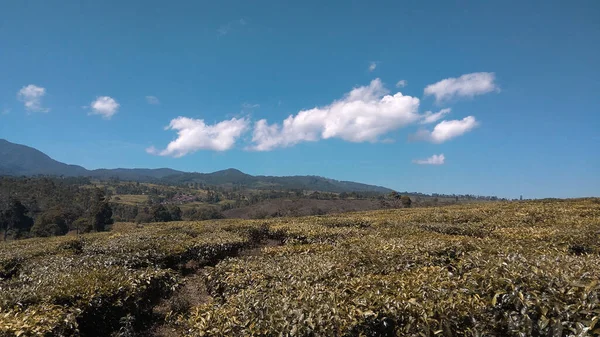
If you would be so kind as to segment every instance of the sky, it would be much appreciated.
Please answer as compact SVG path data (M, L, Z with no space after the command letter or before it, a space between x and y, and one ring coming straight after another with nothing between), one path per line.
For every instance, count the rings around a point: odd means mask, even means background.
M89 168L169 168L205 173L233 167L254 175L315 175L380 185L402 191L489 195L511 198L600 196L600 1L305 1L292 3L284 1L48 1L8 0L0 2L0 138L37 148L57 160Z

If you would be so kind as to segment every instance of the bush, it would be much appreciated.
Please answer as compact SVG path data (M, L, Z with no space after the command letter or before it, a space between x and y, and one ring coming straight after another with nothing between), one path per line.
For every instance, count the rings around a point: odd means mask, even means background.
M401 204L402 202L403 207L408 208L410 208L412 204L412 201L410 197L408 196L403 196L400 198Z
M205 208L196 208L190 209L183 211L182 216L186 220L204 220L221 219L225 218L224 214L216 207L207 207Z
M139 224L142 223L148 223L153 222L154 218L153 216L149 214L144 212L139 212L135 218L135 222Z
M43 237L62 235L67 234L68 228L65 223L46 223L36 222L33 226L30 231L34 236Z
M78 234L79 233L81 234L83 233L87 233L91 232L93 228L89 220L90 219L84 218L83 217L75 220L72 225L72 229L76 230Z

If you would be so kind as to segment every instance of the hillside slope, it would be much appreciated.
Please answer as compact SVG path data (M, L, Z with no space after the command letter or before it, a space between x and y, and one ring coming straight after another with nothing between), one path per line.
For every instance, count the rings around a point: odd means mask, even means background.
M383 187L347 181L342 181L316 176L286 176L282 177L268 176L253 176L232 168L210 173L192 173L179 171L167 168L151 169L138 168L132 169L123 168L88 170L80 166L66 164L55 160L37 149L28 146L12 143L6 140L0 139L0 175L30 176L37 175L70 176L81 176L104 180L114 178L131 181L150 182L157 182L171 184L187 184L196 183L211 186L231 187L236 186L252 189L279 190L287 190L292 189L338 193L345 192L370 192L387 193L393 190Z

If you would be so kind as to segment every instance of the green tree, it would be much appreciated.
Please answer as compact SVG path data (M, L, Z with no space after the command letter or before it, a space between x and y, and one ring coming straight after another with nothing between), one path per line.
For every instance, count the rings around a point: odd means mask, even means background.
M33 219L27 216L27 208L19 201L15 199L9 201L8 208L0 213L0 227L4 232L3 238L5 242L9 232L14 233L15 237L19 237L21 233L29 230L33 224Z
M401 198L401 196L398 192L394 191L389 194L389 198L393 200L396 200Z
M401 204L402 202L403 207L408 208L410 208L412 204L412 201L410 197L405 195L400 198Z
M92 215L92 228L99 232L104 231L107 225L112 224L112 210L108 202L104 201L100 203L95 211Z
M151 215L146 212L142 211L137 214L135 218L135 222L139 224L142 223L149 223L153 221L153 219L152 215Z
M78 234L91 232L92 228L89 219L88 219L84 217L80 217L73 222L71 228L76 230Z
M170 212L171 221L181 221L182 219L182 213L181 209L177 206L176 205L172 205L168 207L169 214Z
M56 207L46 211L36 218L35 223L31 229L31 232L36 236L48 236L63 235L67 233L71 224L75 219L75 214L61 207Z
M104 196L104 192L97 188L96 188L95 192L92 197L92 204L90 208L89 219L89 223L93 229L99 232L104 231L107 225L112 223L112 210L108 202Z
M163 205L159 204L152 207L151 214L153 218L153 221L158 222L167 222L172 220L171 215L171 214L167 208Z

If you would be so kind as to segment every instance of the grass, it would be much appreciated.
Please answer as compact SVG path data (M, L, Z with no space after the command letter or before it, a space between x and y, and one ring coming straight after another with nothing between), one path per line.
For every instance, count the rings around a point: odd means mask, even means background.
M127 195L123 194L121 195L114 195L111 200L111 202L119 203L123 204L132 205L136 205L141 204L147 202L148 199L148 195ZM120 199L115 199L118 198Z
M90 234L79 237L63 237L17 241L0 245L0 335L106 335L123 329L123 317L132 317L135 330L156 322L168 325L175 335L206 336L600 336L600 203L599 199L498 203L480 203L443 207L375 211L329 216L259 220L228 220L115 226L112 232ZM160 317L152 316L152 311L162 299L172 299L166 313ZM281 245L268 244L261 249L254 248L267 240ZM196 270L191 276L185 266L193 265Z

